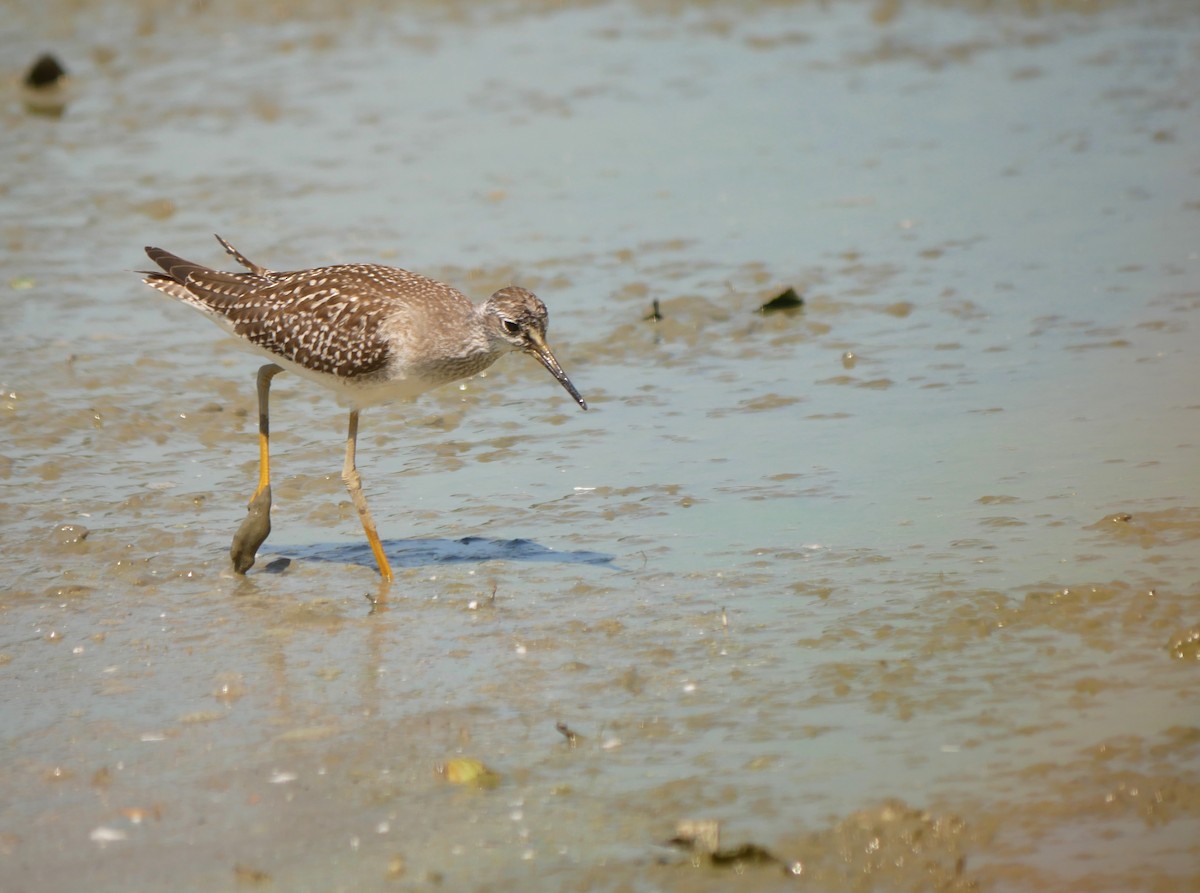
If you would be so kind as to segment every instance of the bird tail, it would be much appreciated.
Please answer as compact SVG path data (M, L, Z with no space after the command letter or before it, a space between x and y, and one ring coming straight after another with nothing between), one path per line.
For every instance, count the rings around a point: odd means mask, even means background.
M157 264L163 271L162 273L142 271L147 277L146 282L151 285L163 280L183 285L192 273L215 272L210 268L188 261L161 248L146 246L145 251L149 258Z
M225 306L244 297L256 283L271 283L254 272L244 273L231 273L223 272L184 259L163 249L149 246L144 249L149 256L163 271L142 271L144 283L164 293L204 310L223 315Z

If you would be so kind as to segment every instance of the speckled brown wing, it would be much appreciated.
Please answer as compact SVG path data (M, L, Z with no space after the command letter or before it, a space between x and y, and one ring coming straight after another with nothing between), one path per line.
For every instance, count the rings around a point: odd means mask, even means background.
M208 313L237 335L274 354L316 372L331 374L349 380L368 378L387 367L390 349L379 324L382 318L395 310L395 298L387 286L396 287L391 268L368 265L343 265L296 272L275 273L260 268L258 272L228 273L188 261L162 249L146 248L147 253L165 272L147 274L146 283Z
M202 270L190 272L184 286L222 317L236 334L267 350L315 372L331 374L347 380L369 377L386 367L392 348L383 335L382 320L398 310L395 298L383 287L381 269L360 265L344 265L290 273L271 273L267 277Z

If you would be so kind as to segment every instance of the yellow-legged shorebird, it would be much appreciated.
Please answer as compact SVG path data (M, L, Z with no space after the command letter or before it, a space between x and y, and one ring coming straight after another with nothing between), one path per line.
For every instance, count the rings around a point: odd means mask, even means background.
M258 370L260 478L246 518L235 535L230 553L235 571L242 574L253 565L257 550L270 532L269 393L271 379L281 371L293 371L328 388L350 412L343 476L384 581L394 578L364 497L355 458L359 413L366 407L398 400L410 400L428 390L481 372L507 352L522 351L533 355L586 411L587 405L560 366L544 339L549 318L544 303L528 290L513 286L502 288L478 306L449 285L402 269L374 264L344 264L290 272L274 272L248 260L219 235L216 239L248 272L223 272L185 260L165 250L147 246L146 253L164 272L148 272L143 282L196 308L273 360Z

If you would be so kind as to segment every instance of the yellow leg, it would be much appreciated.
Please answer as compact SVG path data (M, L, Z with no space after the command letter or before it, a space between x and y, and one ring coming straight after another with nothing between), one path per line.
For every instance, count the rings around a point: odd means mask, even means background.
M276 364L266 364L259 369L257 376L257 390L259 414L259 433L260 465L258 486L248 506L247 515L235 533L230 551L233 566L236 573L243 574L254 564L257 551L270 533L270 517L271 501L269 459L269 393L271 378L284 370Z
M266 364L259 369L256 380L259 414L259 441L260 463L258 485L250 502L253 503L270 485L269 452L269 397L270 383L274 376L284 371L281 367L275 364Z
M350 414L345 461L342 477L358 513L365 533L383 580L390 584L394 578L375 526L370 514L361 484L361 477L356 469L355 459L359 414L358 410L352 410Z

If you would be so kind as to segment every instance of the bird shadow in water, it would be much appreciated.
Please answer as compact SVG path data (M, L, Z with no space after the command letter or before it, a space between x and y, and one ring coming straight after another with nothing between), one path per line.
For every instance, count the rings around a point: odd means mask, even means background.
M569 564L610 565L615 559L614 555L588 551L558 551L526 539L497 539L470 536L459 539L425 538L383 541L385 552L393 567L410 568L431 565L463 563L479 563L496 560L524 562L548 562ZM308 547L288 549L293 559L359 565L375 568L375 561L369 547L364 544L347 544L329 545L315 544Z

